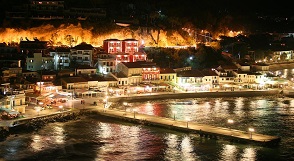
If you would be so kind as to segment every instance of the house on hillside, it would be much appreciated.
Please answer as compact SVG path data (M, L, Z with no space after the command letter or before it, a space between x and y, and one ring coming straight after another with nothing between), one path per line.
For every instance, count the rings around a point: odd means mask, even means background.
M91 66L95 65L93 63L92 57L93 58L94 47L90 44L84 43L82 43L70 49L70 53L71 61L72 63L76 63L80 65L87 65Z

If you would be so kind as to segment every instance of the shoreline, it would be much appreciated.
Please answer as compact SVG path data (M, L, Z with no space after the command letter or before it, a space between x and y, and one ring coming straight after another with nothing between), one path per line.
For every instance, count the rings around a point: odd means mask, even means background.
M156 93L141 95L135 95L116 97L110 97L107 99L111 102L131 101L144 101L149 100L168 99L176 99L195 98L208 98L208 97L212 98L225 97L248 97L263 96L267 96L278 95L283 90L265 90L263 91L233 91L225 92L227 91L217 92L203 92L183 93L163 93L158 94Z
M207 98L230 97L246 97L267 96L271 96L279 94L281 90L268 90L264 91L240 91L218 92L207 92L185 93L155 93L143 95L134 95L118 97L109 97L108 100L115 103L117 102L130 101L146 101L150 100L169 99L174 99L197 98ZM14 122L23 122L17 126L7 127L0 127L0 137L2 138L0 141L4 141L9 135L17 135L18 133L35 131L48 123L52 122L56 122L60 121L61 122L79 119L79 116L90 114L97 110L95 105L94 109L90 104L89 108L63 112L61 113L50 114L42 116L36 117L32 117L24 119L20 119L12 120ZM91 102L90 99L98 99L96 98L91 98L86 102ZM82 99L87 99L86 97Z

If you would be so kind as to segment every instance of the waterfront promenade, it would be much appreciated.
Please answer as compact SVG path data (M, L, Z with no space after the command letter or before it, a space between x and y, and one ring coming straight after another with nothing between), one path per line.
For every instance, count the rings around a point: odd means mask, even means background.
M44 118L51 116L65 114L79 113L81 111L93 111L102 116L114 118L135 123L147 125L164 127L164 128L198 134L201 136L211 138L224 138L232 141L258 143L263 145L274 144L278 143L280 141L280 137L257 134L253 132L243 131L201 124L192 121L182 120L175 120L170 118L166 118L149 115L140 114L135 111L127 111L109 108L103 108L105 107L103 102L97 101L104 98L98 97L93 97L91 98L87 97L79 98L74 100L70 100L62 105L62 108L58 108L48 109L42 111L36 112L33 107L35 105L30 105L27 109L24 118L4 121L0 121L0 127L10 127L16 126L21 123L25 123L33 119ZM197 97L219 97L252 96L257 96L274 95L279 93L279 91L272 90L270 91L248 91L244 92L240 91L232 92L210 92L188 93L167 93L163 94L157 93L135 95L124 97L109 97L109 101L108 105L110 105L112 101L116 102L128 100L129 101L133 100L134 101L138 100L151 99L164 99L182 97L188 98ZM85 100L85 104L81 104L81 100ZM98 102L98 104L94 106L94 102Z

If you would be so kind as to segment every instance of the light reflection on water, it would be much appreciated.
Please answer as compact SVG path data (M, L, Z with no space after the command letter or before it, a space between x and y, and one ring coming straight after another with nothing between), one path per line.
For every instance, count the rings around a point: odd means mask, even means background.
M282 137L281 145L273 148L262 147L251 145L233 143L223 140L212 140L198 137L198 135L181 133L160 128L137 125L122 122L96 116L88 116L79 120L59 123L51 123L39 130L29 134L20 134L17 136L12 136L0 143L0 159L11 160L39 160L38 158L45 160L97 160L101 161L118 160L183 160L187 161L202 160L237 160L293 160L294 140L294 135L292 134L294 130L294 100L288 98L264 97L254 97L252 98L217 98L213 99L205 98L190 99L194 104L180 105L171 103L179 100L164 100L144 102L132 102L128 109L137 108L139 113L150 114L173 119L174 115L177 120L185 120L187 116L192 121L211 125L243 130L247 130L249 126L253 126L258 133L273 135L277 135ZM229 118L234 120L233 125L228 125L227 120ZM177 111L175 114L171 111Z

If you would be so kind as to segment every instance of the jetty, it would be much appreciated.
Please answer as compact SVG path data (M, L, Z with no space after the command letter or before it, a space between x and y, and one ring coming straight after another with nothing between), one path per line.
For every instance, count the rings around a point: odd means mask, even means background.
M109 117L126 121L145 125L150 126L154 126L166 128L171 130L175 130L194 134L198 134L202 137L214 139L222 139L240 143L252 143L264 146L274 146L278 145L281 139L280 137L276 136L265 135L256 133L252 131L244 131L228 128L218 127L209 125L201 124L191 121L176 120L171 118L160 117L151 115L142 114L135 112L129 112L121 110L105 109L101 110L97 110L98 114L102 116Z

